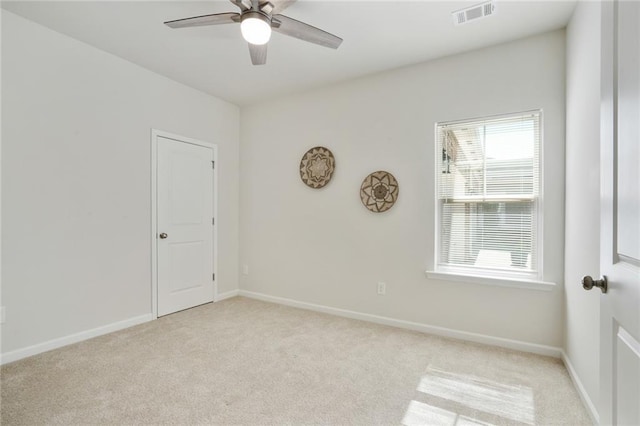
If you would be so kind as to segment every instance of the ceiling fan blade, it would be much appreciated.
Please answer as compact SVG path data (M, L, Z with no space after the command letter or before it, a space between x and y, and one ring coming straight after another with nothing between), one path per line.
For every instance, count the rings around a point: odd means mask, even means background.
M288 7L297 1L298 0L261 0L260 5L267 3L267 2L272 4L273 5L273 9L270 14L278 14L285 10Z
M273 16L272 25L272 29L277 32L326 47L337 49L343 41L341 38L322 30L307 24L288 17L284 15L278 14Z
M251 59L253 65L262 65L266 64L267 52L267 44L257 45L249 43L249 48Z
M240 22L240 13L220 13L218 14L213 14L193 17L163 22L168 26L172 28L178 28L202 26L225 24Z

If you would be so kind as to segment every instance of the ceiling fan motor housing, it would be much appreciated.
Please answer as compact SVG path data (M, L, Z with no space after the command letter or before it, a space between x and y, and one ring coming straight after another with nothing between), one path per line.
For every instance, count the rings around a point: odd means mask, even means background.
M250 10L241 13L241 21L252 18L261 20L269 24L271 23L271 16L266 13L262 11Z

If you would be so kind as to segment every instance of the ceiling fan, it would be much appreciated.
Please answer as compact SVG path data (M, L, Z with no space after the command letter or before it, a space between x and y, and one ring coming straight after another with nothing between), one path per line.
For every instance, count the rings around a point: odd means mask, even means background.
M244 38L248 42L252 65L262 65L266 63L267 49L267 43L270 38L272 30L282 34L330 48L337 49L342 42L341 38L320 29L281 14L279 13L297 0L229 0L240 8L240 12L220 13L193 17L163 22L171 28L179 28L214 25L237 23L241 23L241 32Z

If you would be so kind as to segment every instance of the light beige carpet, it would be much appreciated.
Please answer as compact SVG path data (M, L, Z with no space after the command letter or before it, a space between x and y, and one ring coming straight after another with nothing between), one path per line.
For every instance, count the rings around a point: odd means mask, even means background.
M453 424L591 424L562 363L557 359L463 342L238 297L174 314L145 324L9 364L1 368L1 421L3 425L70 424L372 425Z

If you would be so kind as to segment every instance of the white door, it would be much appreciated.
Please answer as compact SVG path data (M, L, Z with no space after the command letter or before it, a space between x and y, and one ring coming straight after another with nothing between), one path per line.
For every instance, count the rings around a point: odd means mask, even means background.
M164 315L213 301L213 190L213 148L178 141L158 136L157 141L157 290L157 309L158 317Z
M602 175L601 202L601 272L608 278L608 292L601 295L600 303L601 339L601 389L599 413L601 424L640 425L640 137L640 1L604 1L602 12L602 69L601 171Z

